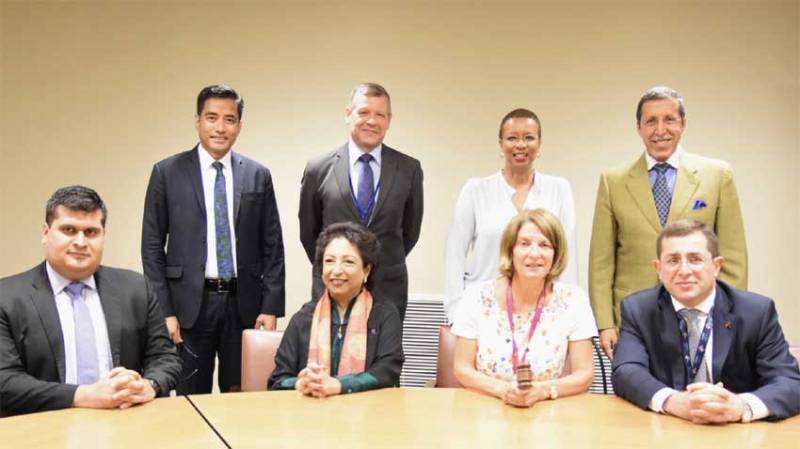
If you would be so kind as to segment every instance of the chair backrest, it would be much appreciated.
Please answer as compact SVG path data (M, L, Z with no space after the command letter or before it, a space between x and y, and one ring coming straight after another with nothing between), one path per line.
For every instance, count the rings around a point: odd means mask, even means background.
M792 355L798 360L798 363L800 363L800 346L790 346L789 350Z
M463 387L456 378L454 374L454 356L457 337L451 333L449 326L443 325L439 329L439 344L437 362L437 366L436 387L445 388L458 388Z
M283 331L271 331L252 329L245 329L242 336L242 354L241 387L242 391L261 391L266 390L268 379L275 367L274 359L283 335Z

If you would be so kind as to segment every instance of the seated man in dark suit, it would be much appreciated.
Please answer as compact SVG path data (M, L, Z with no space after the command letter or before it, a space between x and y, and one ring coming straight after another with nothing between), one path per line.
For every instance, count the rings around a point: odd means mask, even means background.
M723 264L716 235L705 224L692 220L682 220L671 223L663 229L657 240L657 259L652 262L663 285L633 294L623 301L621 335L615 351L612 380L616 394L644 409L673 415L697 423L748 422L764 418L783 419L800 413L800 371L781 330L773 300L760 295L736 289L716 279Z
M106 207L94 190L78 185L57 190L48 201L42 234L45 262L23 273L0 279L0 416L5 416L72 407L101 408L126 408L168 394L176 385L181 367L175 346L169 339L163 317L153 291L140 273L100 266L105 236Z

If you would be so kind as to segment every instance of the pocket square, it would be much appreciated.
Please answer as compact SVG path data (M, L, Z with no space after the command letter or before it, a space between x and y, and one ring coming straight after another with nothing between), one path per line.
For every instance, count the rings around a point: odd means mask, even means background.
M695 200L692 209L695 210L701 209L707 207L707 204L701 199L697 199L699 200Z

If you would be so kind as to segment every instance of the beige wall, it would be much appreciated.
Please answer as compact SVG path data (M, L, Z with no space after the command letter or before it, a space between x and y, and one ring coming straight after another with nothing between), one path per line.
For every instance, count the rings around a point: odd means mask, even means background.
M288 312L293 313L308 296L310 269L298 240L297 207L300 176L306 160L346 140L343 111L350 86L365 79L383 83L393 95L394 120L386 142L420 159L425 170L426 208L422 236L409 261L412 292L437 294L442 291L443 244L457 192L468 177L490 174L500 166L495 132L502 114L519 105L533 108L543 119L543 156L537 163L540 170L564 176L571 182L576 197L581 278L584 285L596 184L601 169L637 157L642 148L634 129L634 107L641 92L655 84L669 84L685 94L690 122L683 142L688 150L727 160L734 166L744 212L750 256L752 289L775 297L789 339L800 345L800 303L793 287L800 272L795 261L800 249L797 176L800 172L798 40L798 2L637 2L538 3L466 2L314 4L294 2L221 6L221 2L51 3L4 2L2 6L2 175L0 179L0 276L21 271L40 261L39 234L44 202L55 188L79 182L96 188L111 207L105 263L140 270L139 243L144 190L153 162L194 145L193 105L198 88L215 82L228 82L245 96L245 125L236 148L273 170L286 245Z

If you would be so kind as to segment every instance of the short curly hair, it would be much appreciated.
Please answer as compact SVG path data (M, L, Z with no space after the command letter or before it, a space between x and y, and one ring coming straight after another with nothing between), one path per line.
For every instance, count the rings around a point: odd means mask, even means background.
M338 238L343 238L353 245L358 251L364 267L371 267L373 273L379 262L380 244L376 236L362 225L351 222L341 222L328 225L319 235L316 241L315 258L316 264L321 267L325 250L332 241ZM367 282L367 288L371 290L374 276L369 276Z

